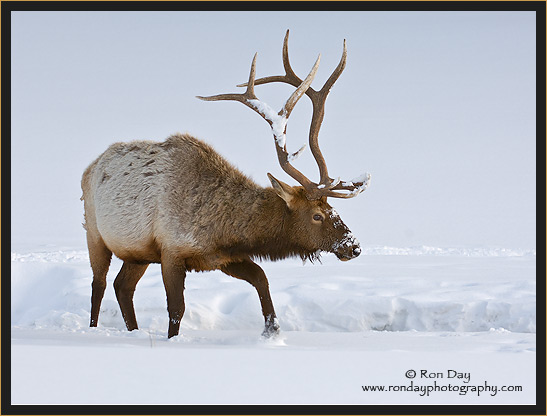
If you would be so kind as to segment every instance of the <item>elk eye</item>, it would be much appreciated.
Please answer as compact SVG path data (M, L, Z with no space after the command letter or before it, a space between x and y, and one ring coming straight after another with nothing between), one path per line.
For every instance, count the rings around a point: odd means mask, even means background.
M313 217L313 220L319 222L323 221L324 217L319 214L315 214Z

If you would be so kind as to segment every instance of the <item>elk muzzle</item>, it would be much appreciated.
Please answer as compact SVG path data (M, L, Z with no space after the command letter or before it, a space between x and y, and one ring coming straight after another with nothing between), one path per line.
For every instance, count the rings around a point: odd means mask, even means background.
M342 239L334 244L332 248L332 252L336 255L339 260L343 261L347 261L359 256L361 254L361 250L360 245L358 241L351 232L347 232Z

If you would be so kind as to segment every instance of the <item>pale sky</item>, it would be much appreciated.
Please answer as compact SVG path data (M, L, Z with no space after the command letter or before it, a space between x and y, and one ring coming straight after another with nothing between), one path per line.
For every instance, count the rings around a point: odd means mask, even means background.
M344 38L348 49L347 67L330 93L319 141L332 176L348 180L366 171L373 175L370 188L354 199L330 201L359 240L365 246L491 246L513 248L535 248L536 133L535 128L535 12L331 12L12 12L12 248L65 246L85 249L80 181L84 169L113 142L144 139L161 141L176 132L188 132L212 145L233 164L263 186L268 186L267 171L290 184L297 184L279 168L270 128L258 115L237 102L202 102L194 96L240 91L235 85L247 80L253 53L258 52L257 77L282 74L281 48L286 29L290 29L289 52L293 68L303 79L321 52L321 63L312 87L319 89L339 62ZM288 151L295 151L306 143L312 105L304 96L289 119L287 134ZM294 89L286 85L257 86L256 95L278 110ZM293 165L313 180L318 180L317 167L308 149Z

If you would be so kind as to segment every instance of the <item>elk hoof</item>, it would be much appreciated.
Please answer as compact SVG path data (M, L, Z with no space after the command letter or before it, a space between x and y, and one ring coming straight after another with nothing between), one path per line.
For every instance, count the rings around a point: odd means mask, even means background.
M262 336L266 338L270 338L275 336L279 334L280 330L280 328L276 318L273 318L269 316L266 320L266 323L264 331L263 330Z
M268 327L263 331L262 336L265 338L272 338L278 335L280 331L279 332L279 327L274 328L272 327Z

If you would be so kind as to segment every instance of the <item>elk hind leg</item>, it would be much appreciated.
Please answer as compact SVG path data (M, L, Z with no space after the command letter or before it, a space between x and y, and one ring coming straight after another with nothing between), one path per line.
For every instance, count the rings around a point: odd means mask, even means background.
M105 245L101 238L94 238L88 232L87 239L90 262L93 273L91 304L91 310L90 327L96 327L98 323L98 318L101 304L106 286L106 278L112 256L112 252Z
M131 331L138 328L133 301L133 297L136 286L138 282L143 275L149 264L139 264L124 262L121 269L114 282L114 287L116 295L122 315L128 330Z
M259 297L265 322L265 328L262 335L268 338L278 334L279 332L279 327L270 294L268 281L263 269L251 260L243 260L245 261L227 264L220 269L226 274L248 282L257 290Z

